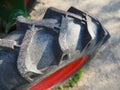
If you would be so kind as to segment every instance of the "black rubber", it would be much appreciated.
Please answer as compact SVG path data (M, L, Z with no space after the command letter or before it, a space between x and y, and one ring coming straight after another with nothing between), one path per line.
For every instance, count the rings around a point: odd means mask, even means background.
M68 11L64 11L54 8L49 8L46 12L43 19L39 21L28 19L25 18L20 16L17 18L16 31L12 32L6 36L2 39L0 39L0 90L28 90L28 88L32 86L38 82L39 81L48 76L52 73L67 65L71 62L83 56L83 55L87 55L90 56L100 48L100 46L104 44L104 42L110 38L109 34L106 30L106 29L102 27L101 23L96 19L86 13L80 11L74 8L70 8Z

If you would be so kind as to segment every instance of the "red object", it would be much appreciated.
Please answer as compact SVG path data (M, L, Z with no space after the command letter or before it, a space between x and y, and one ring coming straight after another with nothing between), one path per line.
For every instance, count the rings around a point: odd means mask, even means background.
M39 82L35 85L30 88L29 90L50 90L50 88L51 88L57 84L58 84L63 81L69 77L82 67L86 62L88 60L88 56L87 55L83 57L77 60L76 60L62 68L49 76L45 78Z
M26 4L27 6L29 2L29 0L25 0Z

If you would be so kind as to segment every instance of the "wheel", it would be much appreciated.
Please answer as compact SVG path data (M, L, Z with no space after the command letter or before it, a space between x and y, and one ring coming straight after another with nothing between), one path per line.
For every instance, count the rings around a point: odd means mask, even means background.
M109 33L101 26L100 22L83 12L76 9L72 7L68 11L64 11L54 8L48 8L48 9L45 14L43 19L39 21L27 19L21 16L20 15L17 19L17 30L8 35L2 39L0 41L0 84L1 82L0 90L11 90L15 89L20 90L45 90L50 89L56 85L62 82L78 71L81 67L85 65L89 59L90 55L100 47L109 37ZM98 27L99 28L94 28L94 26ZM31 28L29 27L32 26Z

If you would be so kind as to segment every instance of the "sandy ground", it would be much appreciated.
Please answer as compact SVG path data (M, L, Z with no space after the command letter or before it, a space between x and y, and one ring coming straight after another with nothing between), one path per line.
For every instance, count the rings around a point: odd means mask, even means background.
M38 11L34 11L30 14L33 16L31 17L35 19L36 17L40 19L41 14L43 13L46 8L52 6L56 7L60 9L66 10L71 6L73 6L79 9L87 11L92 14L99 19L106 28L110 33L111 37L109 41L102 47L94 58L89 64L85 71L84 75L76 86L70 90L120 90L120 48L119 50L120 46L120 0L42 0L42 1L42 3L36 6L35 9L39 10ZM37 0L40 1L41 1L41 0Z

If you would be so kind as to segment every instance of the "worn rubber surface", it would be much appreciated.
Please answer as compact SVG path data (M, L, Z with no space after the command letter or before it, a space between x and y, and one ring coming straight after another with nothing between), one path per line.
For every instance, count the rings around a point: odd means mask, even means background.
M0 81L1 85L0 89L3 90L14 90L12 89L24 90L29 88L42 80L63 67L76 60L86 55L90 56L98 50L106 41L109 37L110 37L108 32L106 30L97 19L93 18L92 16L73 7L71 7L68 11L64 11L54 8L50 8L47 10L43 20L39 21L32 20L23 18L21 16L17 18L17 30L11 33L2 39L0 39L0 51L1 49L0 56ZM74 72L74 71L65 77L66 78L73 74ZM80 67L84 65L86 63L83 63ZM55 84L58 83L57 81Z

